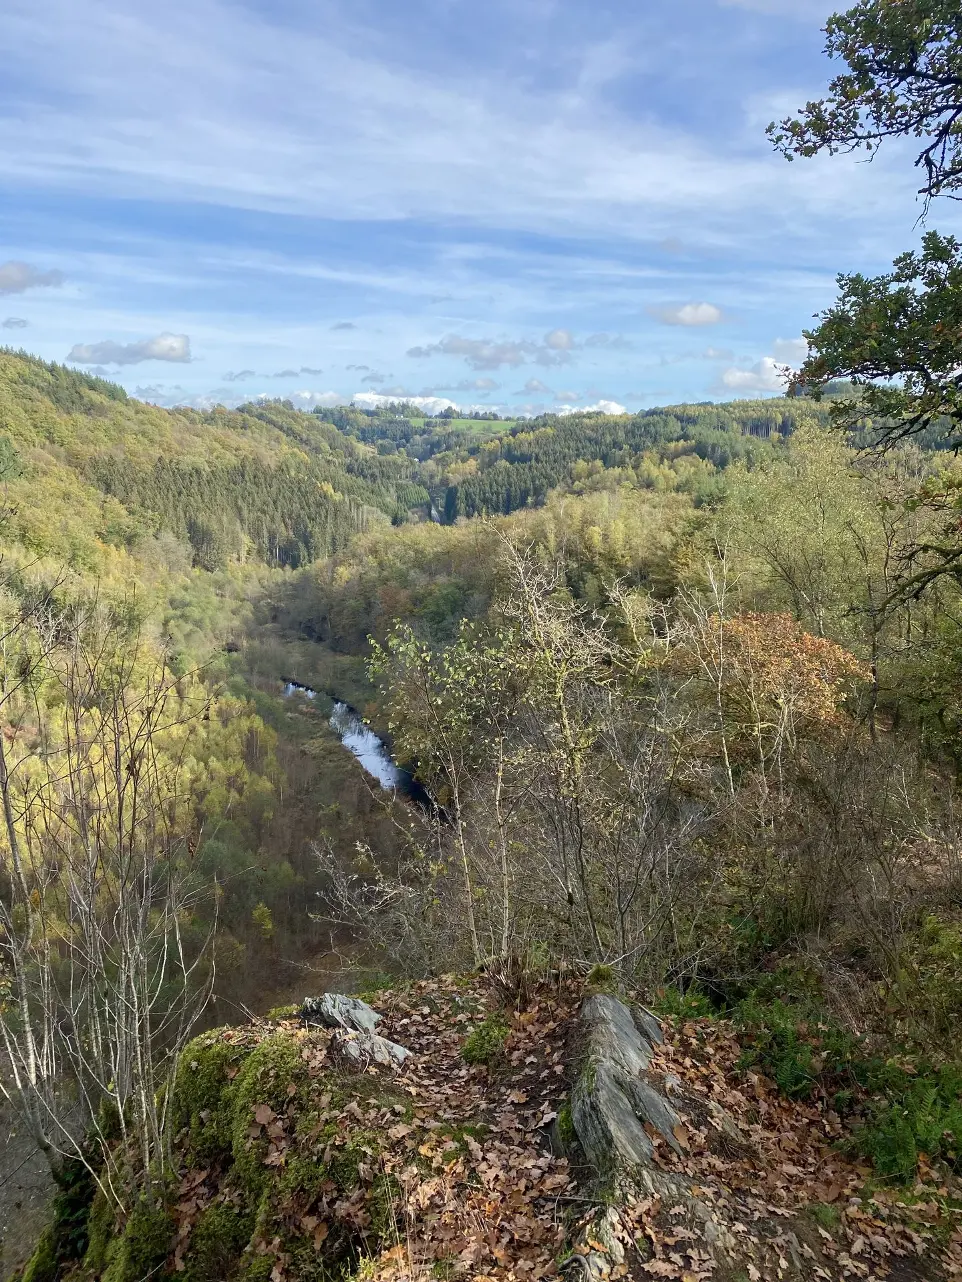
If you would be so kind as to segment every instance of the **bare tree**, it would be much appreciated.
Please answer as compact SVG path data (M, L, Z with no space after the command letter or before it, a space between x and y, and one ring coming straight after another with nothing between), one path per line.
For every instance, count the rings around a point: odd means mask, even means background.
M0 956L14 998L0 1008L6 1067L0 1088L23 1111L33 1137L57 1174L65 1159L86 1161L119 1203L121 1193L111 1181L111 1154L118 1135L124 1157L144 1179L169 1160L171 1079L177 1057L209 995L213 974L204 945L189 948L183 933L203 888L194 879L191 855L197 844L190 787L190 754L209 701L190 680L178 681L129 618L100 604L54 608L51 597L45 609L23 615L4 668L28 673L4 700L0 751L0 791L4 812L6 883L0 896Z

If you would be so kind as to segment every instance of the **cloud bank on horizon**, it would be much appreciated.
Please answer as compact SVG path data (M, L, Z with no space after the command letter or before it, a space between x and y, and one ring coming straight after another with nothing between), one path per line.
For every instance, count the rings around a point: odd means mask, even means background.
M276 6L264 0L171 0L161 9L113 0L8 0L4 23L18 54L18 76L0 84L0 172L5 192L0 255L0 296L16 297L17 314L1 322L41 355L107 375L158 403L235 404L260 396L287 396L304 406L402 396L491 407L505 413L775 395L804 353L801 331L832 299L838 270L879 271L919 233L911 172L884 150L870 167L851 156L788 166L768 147L764 124L819 93L829 76L820 29L832 6L817 0L679 0L669 9L613 0L601 10L587 0L493 0L485 7L449 0L440 19L435 0L326 0L322 6Z

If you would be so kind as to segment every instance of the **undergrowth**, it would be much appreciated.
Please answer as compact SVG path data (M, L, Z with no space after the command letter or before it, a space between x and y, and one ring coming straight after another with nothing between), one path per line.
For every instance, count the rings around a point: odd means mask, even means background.
M880 1178L905 1183L916 1177L921 1161L942 1161L954 1171L962 1171L962 1064L939 1061L888 1041L884 1056L863 1038L843 1027L830 1013L818 982L803 968L783 967L761 978L747 994L729 1003L718 1002L694 987L683 993L669 988L658 995L657 1012L681 1020L724 1016L732 1021L742 1049L740 1068L762 1072L790 1099L820 1098L846 1121L851 1134L845 1145L852 1154L869 1159Z

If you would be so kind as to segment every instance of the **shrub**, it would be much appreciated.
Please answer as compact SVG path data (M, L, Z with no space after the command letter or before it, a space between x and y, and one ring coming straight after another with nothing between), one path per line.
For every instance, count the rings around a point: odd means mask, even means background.
M678 1020L684 1020L710 1017L715 1013L711 1000L694 985L685 991L669 986L659 990L655 995L652 1006L654 1013L661 1016Z

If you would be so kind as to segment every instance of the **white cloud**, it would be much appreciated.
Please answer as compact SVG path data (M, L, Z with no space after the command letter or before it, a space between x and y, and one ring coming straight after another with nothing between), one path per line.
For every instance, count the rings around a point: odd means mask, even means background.
M545 335L544 344L546 348L555 351L570 351L575 347L574 339L570 331L563 329L556 329Z
M718 307L708 302L692 302L684 304L669 304L650 307L648 313L663 324L690 327L697 327L717 324L723 320L723 311Z
M8 260L0 265L0 295L19 294L36 287L60 287L65 279L63 272L57 270L44 271L25 262L14 260Z
M552 389L546 385L539 379L531 379L526 382L524 386L517 394L539 395L540 394L552 394Z
M419 396L385 393L362 392L355 395L352 399L353 403L364 409L376 409L397 400L405 400L430 415L436 414L447 408L458 408L455 403L443 397L429 396Z
M153 338L129 344L122 344L107 340L91 344L76 344L65 359L78 364L102 364L127 365L152 360L160 360L178 363L187 363L191 362L190 341L188 335L165 332Z
M787 166L761 144L745 150L737 138L728 146L617 109L603 80L484 75L466 79L457 63L431 69L369 51L376 42L358 39L358 28L332 22L280 22L269 12L216 0L177 0L120 11L110 3L79 7L74 0L8 0L4 13L6 36L16 46L23 91L0 124L0 172L6 178L109 197L163 198L340 219L465 218L482 225L601 235L613 231L646 241L715 233L743 237L746 211L774 238L788 209L817 236L808 213L829 207L854 221L848 161L826 167ZM871 175L860 183L859 220L889 196Z
M22 329L28 327L29 323L27 320L19 317L7 317L2 323L2 327L6 329Z
M806 358L808 353L808 343L803 337L785 340L780 338L776 339L773 344L773 354L776 360L794 367L800 366Z
M723 372L721 381L725 388L738 392L746 392L783 393L786 385L785 365L778 362L772 357L766 355L749 369L729 368Z
M556 412L563 417L576 413L587 413L598 412L608 415L623 415L629 412L626 407L615 401L603 399L592 404L581 406L568 405L559 407Z
M700 353L701 358L707 360L731 360L734 354L730 349L720 348L709 346Z

